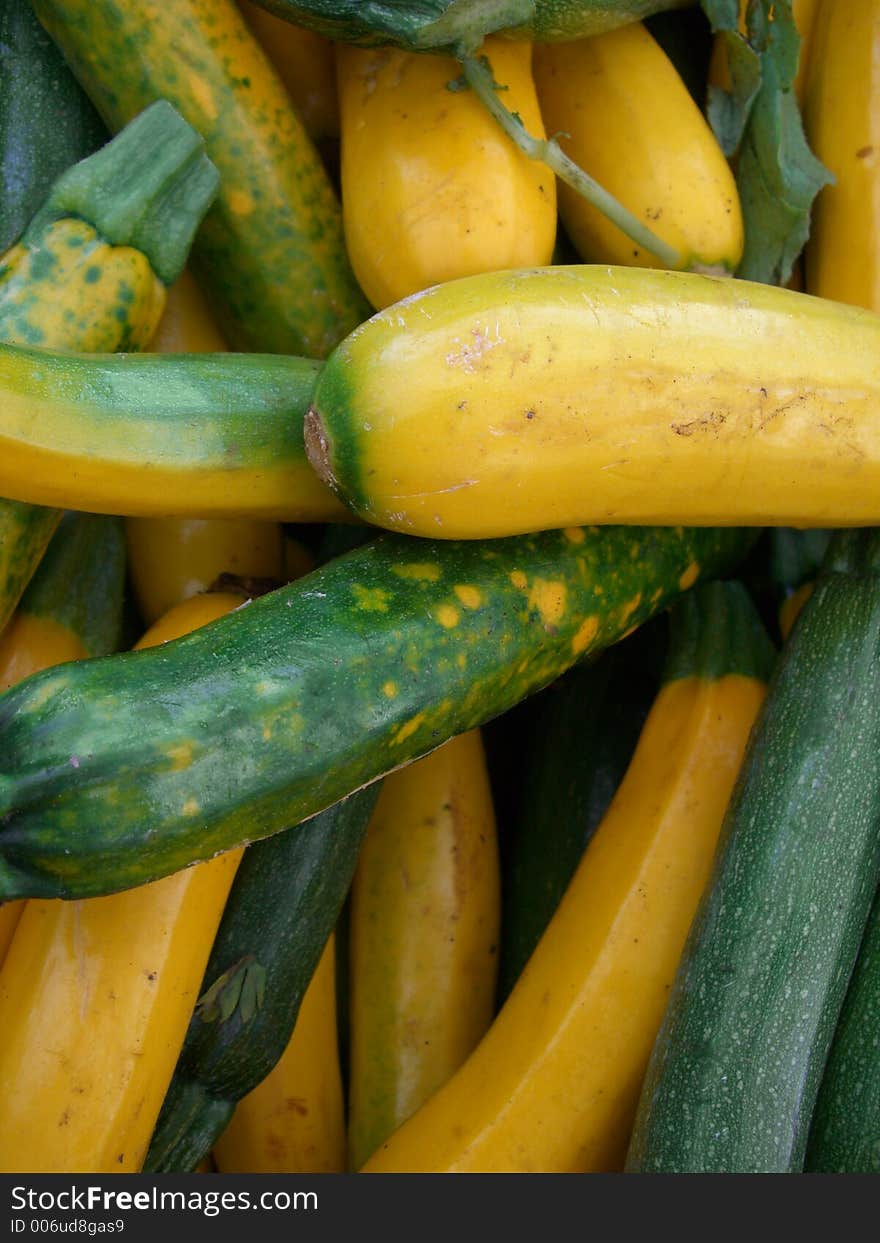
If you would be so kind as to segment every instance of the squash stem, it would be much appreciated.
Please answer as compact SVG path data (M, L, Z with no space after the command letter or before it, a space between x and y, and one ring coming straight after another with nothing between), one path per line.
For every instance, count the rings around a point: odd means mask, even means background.
M461 55L460 60L466 81L515 144L530 158L542 161L560 178L607 217L636 244L657 257L665 267L676 269L681 265L681 257L675 249L660 238L565 154L555 139L539 139L528 133L520 117L501 102L489 63L486 58Z

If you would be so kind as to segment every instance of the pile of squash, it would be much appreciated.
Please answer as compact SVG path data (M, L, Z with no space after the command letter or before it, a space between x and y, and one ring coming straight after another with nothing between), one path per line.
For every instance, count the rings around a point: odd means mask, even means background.
M339 0L7 0L0 21L0 699L0 1172L850 1172L880 1170L880 251L874 209L880 154L880 0L748 0L736 21L714 0L432 0L402 5Z

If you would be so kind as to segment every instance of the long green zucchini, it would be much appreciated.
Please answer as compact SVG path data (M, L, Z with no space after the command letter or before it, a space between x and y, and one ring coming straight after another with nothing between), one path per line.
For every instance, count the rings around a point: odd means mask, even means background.
M185 1043L162 1109L144 1167L147 1171L190 1172L206 1155L231 1118L237 1102L259 1084L273 1068L287 1047L304 995L351 884L359 848L380 788L376 784L343 800L305 824L252 846L246 853L237 873L206 971L200 999L188 1029Z
M813 1172L880 1173L880 1001L880 900L878 896L874 904L840 1017L818 1095L810 1133L805 1168Z
M326 172L281 83L232 0L181 0L157 6L152 0L35 0L34 8L107 123L116 130L154 100L165 98L204 136L208 153L221 174L220 192L199 233L193 257L199 277L210 288L213 305L228 341L238 348L321 357L370 312L351 272L344 244L340 207Z
M832 540L820 579L789 640L754 731L726 819L713 880L693 927L642 1093L627 1168L645 1172L787 1172L801 1169L819 1082L880 874L880 619L880 532L842 532Z
M522 767L515 816L505 851L499 972L499 998L502 1002L516 982L562 898L581 857L625 774L658 686L662 647L652 623L605 653L597 661L572 670L539 696L520 760Z
M349 793L499 713L651 616L695 582L728 571L746 551L754 534L735 529L597 528L549 532L505 541L453 543L386 536L192 634L160 648L67 667L29 680L0 699L0 899L29 895L84 897L135 886L244 842L265 837L321 811Z
M91 154L108 139L105 127L54 45L36 19L29 0L5 0L0 9L0 80L4 85L0 97L0 254L8 248L21 234L57 177L69 166Z

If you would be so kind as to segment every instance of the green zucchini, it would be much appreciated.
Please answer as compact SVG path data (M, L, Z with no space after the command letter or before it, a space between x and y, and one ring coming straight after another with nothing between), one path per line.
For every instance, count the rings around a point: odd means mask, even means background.
M216 189L216 172L205 160L200 139L166 103L151 108L102 150L62 173L17 245L0 258L0 340L66 349L133 349L148 343L161 311L160 276L173 281L184 263L193 231ZM34 498L20 497L0 501L0 629L6 623L60 519L60 511L17 503ZM2 458L9 469L12 457L7 449ZM44 412L34 409L32 416L38 424Z
M507 540L456 542L385 536L171 644L40 674L0 698L0 900L20 896L84 897L129 888L301 821L388 772L503 711L662 609L697 580L726 572L746 551L754 533L737 529L605 528L559 530Z
M237 873L206 970L201 995L189 1027L181 1055L161 1111L144 1167L147 1172L190 1172L204 1158L233 1115L236 1103L267 1077L287 1047L303 997L350 886L360 845L378 794L378 784L352 794L307 823L248 848Z
M348 266L339 203L319 157L278 78L232 0L178 0L162 7L159 21L156 6L146 0L35 0L33 7L108 124L115 130L156 99L167 98L204 137L208 153L222 176L218 200L201 227L193 255L195 272L208 288L224 335L235 348L321 357L371 312Z
M810 1133L805 1168L812 1172L880 1173L880 899L879 895L875 900L842 1011L820 1087Z
M880 874L880 659L880 532L842 532L833 538L817 587L788 642L755 727L726 819L713 878L692 930L646 1078L628 1160L628 1169L646 1172L784 1172L802 1169L809 1127L821 1075Z
M691 0L397 0L393 4L385 0L256 0L268 11L334 39L363 44L390 44L414 51L455 52L462 47L475 50L487 35L497 32L537 41L568 40L594 34L641 19L652 13L685 5Z
M54 45L35 18L29 0L5 0L0 9L0 81L4 82L0 98L0 254L18 239L57 177L69 166L91 154L108 139L105 127Z
M537 698L520 759L522 769L514 821L504 854L502 916L499 973L499 998L502 1002L516 982L557 907L586 848L625 773L658 686L660 645L653 622L600 656L597 661L572 670Z
M18 612L53 622L76 636L87 655L94 658L115 652L120 648L126 560L123 527L120 519L86 514L65 514L41 562L20 602Z

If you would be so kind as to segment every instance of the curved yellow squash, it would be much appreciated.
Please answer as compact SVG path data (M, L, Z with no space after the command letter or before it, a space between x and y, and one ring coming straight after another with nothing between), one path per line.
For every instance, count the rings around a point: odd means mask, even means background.
M363 845L352 890L349 956L351 1056L349 1104L349 1150L351 1167L357 1168L458 1069L486 1031L492 1018L497 973L499 922L499 868L494 815L480 731L470 731L386 778Z
M806 281L808 292L880 311L880 137L880 3L876 0L839 0L822 5L815 23L805 106L805 128L813 149L837 179L821 191L814 206L811 235L806 254Z
M301 1005L292 1036L279 1062L262 1083L239 1102L230 1124L213 1147L213 1156L220 1173L326 1173L345 1171L346 1147L343 1093L337 1043L335 980L335 937L331 934Z
M770 286L685 273L581 265L480 276L432 289L373 317L335 351L320 375L306 429L310 458L318 471L363 519L408 534L445 538L481 538L586 524L853 526L880 523L880 315Z
M126 521L128 563L135 597L145 623L151 624L173 606L196 593L208 591L224 571L243 578L281 579L284 566L280 524L248 519L199 519L131 518ZM207 300L190 274L186 271L168 292L166 308L150 347L152 351L162 353L211 353L225 351L227 345L211 316Z
M679 253L679 268L732 273L741 258L744 240L742 216L734 176L710 128L669 58L641 23L634 23L606 33L570 43L546 44L535 47L535 75L544 123L549 132L558 133L563 151ZM639 266L664 266L657 257L637 246L598 210L567 185L559 185L559 212L575 247L586 260Z
M651 710L627 774L528 965L487 1035L461 1069L366 1163L365 1172L528 1172L608 1171L621 1168L643 1076L693 914L708 877L719 828L764 687L758 680L734 674L710 682L691 676L665 684Z
M104 898L78 902L28 901L0 974L0 1083L0 1172L119 1173L139 1171L195 1004L211 945L242 852L235 851L146 886ZM240 595L215 595L185 603L145 636L139 646L159 644L196 628L242 604Z
M340 46L337 53L341 114L343 219L347 248L356 277L371 303L380 308L435 283L484 271L549 263L556 233L556 198L553 174L518 150L470 90L450 90L448 85L460 76L460 66L451 58L409 53L387 48L368 49ZM483 51L490 56L495 79L505 85L505 105L519 113L529 133L544 136L531 68L531 46L498 38L487 40Z

